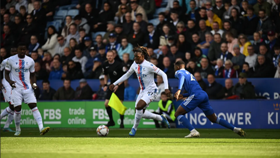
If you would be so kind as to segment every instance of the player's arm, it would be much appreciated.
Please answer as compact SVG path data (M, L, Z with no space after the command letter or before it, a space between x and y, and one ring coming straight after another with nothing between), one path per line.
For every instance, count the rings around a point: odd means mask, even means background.
M179 83L177 92L176 92L174 97L178 100L179 98L179 96L183 87L184 82L185 78L185 76L181 73L179 72L176 74L178 79L179 79Z
M5 78L7 82L11 85L11 87L15 88L15 82L11 80L10 75L9 76L11 69L11 65L9 63L9 59L6 63L5 68Z
M166 95L169 96L170 94L170 92L168 84L168 80L167 76L163 71L158 68L157 73L158 75L162 76L164 84L165 90Z
M33 61L32 64L29 70L30 72L30 81L33 89L36 89L37 87L36 81L35 68L35 64Z
M133 69L133 65L132 65L129 70L116 81L112 84L111 84L109 88L113 91L114 89L114 93L116 91L119 85L120 85L132 75L134 71Z

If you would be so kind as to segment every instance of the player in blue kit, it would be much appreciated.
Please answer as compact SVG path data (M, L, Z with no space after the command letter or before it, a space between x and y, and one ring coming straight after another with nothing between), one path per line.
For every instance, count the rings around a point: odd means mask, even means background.
M206 116L212 123L216 123L221 125L229 129L230 129L239 135L243 137L247 134L240 128L234 127L234 126L223 119L216 116L213 109L212 108L209 103L209 99L207 93L204 91L202 89L192 74L185 70L185 63L181 60L176 62L174 66L176 73L175 72L175 77L179 79L179 83L178 90L174 95L177 100L180 99L184 99L184 100L180 105L177 110L175 114L175 116L184 126L190 130L190 134L184 137L186 138L195 137L199 137L200 133L193 127L184 115L198 107L203 111ZM182 90L183 86L187 93L183 94L180 94ZM187 97L186 99L183 97Z

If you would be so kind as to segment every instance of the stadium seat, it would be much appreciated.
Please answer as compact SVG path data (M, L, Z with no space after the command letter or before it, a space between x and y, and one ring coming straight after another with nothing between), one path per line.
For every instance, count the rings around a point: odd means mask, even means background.
M54 19L55 20L64 20L67 14L67 10L57 10L59 11L55 14Z
M93 41L95 44L95 39L98 34L102 35L102 38L104 36L106 32L95 32L97 33L92 32L91 35Z
M166 7L168 3L168 0L163 0L161 4L161 7Z
M155 18L157 18L159 13L161 12L165 12L166 8L160 8L156 9L156 10L153 16Z
M73 8L75 8L76 4L70 4L72 5L67 5L59 7L59 10L69 10Z
M73 17L74 17L79 14L79 10L77 9L71 9L70 11L69 9L67 15L69 15Z
M72 0L71 3L72 4L73 4L77 5L79 2L79 0Z
M159 22L158 18L154 18L156 19L149 20L149 23L151 23L156 27L159 23Z

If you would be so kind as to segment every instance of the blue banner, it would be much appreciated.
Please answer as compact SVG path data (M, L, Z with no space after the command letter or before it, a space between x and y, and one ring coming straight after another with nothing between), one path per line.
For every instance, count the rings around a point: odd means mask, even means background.
M256 100L239 100L223 101L213 100L209 102L217 116L224 119L232 124L237 127L240 127L246 129L280 129L280 101L274 100L266 100L262 101ZM219 125L211 123L205 116L203 112L197 107L195 110L185 115L185 116L195 128L225 128ZM177 128L185 128L177 119L176 122ZM174 102L175 108L179 106L182 101L177 101L179 102Z

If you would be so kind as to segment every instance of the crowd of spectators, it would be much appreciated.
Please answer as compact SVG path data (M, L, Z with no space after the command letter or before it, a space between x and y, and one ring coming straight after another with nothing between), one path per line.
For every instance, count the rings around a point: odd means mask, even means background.
M71 9L79 9L79 14L73 16L67 15L61 22L62 27L58 28L51 25L46 28L48 22L55 20L56 13L61 6L71 4L71 0L2 0L0 13L1 23L1 44L0 61L17 53L17 44L25 43L28 49L26 54L35 60L35 71L37 80L44 80L43 93L39 96L43 99L65 100L72 99L91 99L92 95L88 96L83 93L94 94L94 99L101 99L105 95L101 92L104 86L102 82L103 70L103 64L106 59L107 50L114 50L115 60L119 60L127 71L133 62L134 55L132 51L134 46L143 45L147 47L150 57L150 61L164 71L169 78L174 78L174 72L173 63L179 60L185 61L187 70L194 75L201 86L208 94L210 99L216 99L225 98L236 95L240 98L253 98L240 89L246 88L246 93L252 91L253 86L245 78L280 78L280 0L188 0L184 1L168 0L166 6L161 6L162 0L79 0L78 4ZM94 93L87 84L85 79L100 79L100 89ZM49 82L57 79L64 80L64 86L55 91L49 87ZM69 87L71 80L80 79L80 86L75 90ZM226 78L225 88L215 82L215 78ZM239 78L239 85L232 86L231 78ZM161 7L165 7L165 11L155 15L156 10ZM134 99L133 93L126 92L128 100ZM157 16L158 24L148 22ZM209 85L204 84L203 79L208 79ZM127 82L126 84L127 89L131 89Z

